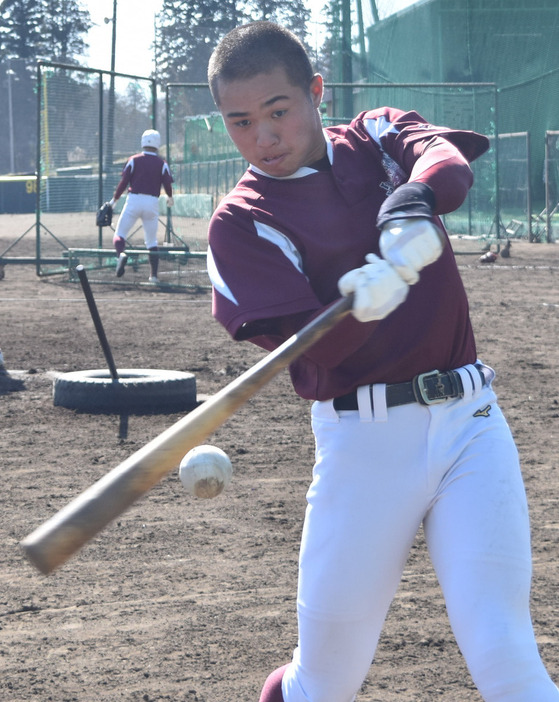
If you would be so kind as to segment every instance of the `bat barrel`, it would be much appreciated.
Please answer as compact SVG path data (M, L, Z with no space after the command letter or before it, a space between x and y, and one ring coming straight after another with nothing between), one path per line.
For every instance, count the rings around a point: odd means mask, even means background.
M153 487L158 481L179 464L183 456L192 448L200 444L228 418L243 402L249 390L248 385L239 393L234 392L228 387L184 417L100 479L22 541L21 545L28 559L44 574L48 574L63 563L90 539ZM254 393L258 389L254 384Z
M256 392L312 345L351 310L351 297L341 299L283 344L209 399L166 430L103 477L23 540L20 545L28 559L44 574L48 574L67 560L90 539L150 489L163 477L177 466L188 451L201 443Z

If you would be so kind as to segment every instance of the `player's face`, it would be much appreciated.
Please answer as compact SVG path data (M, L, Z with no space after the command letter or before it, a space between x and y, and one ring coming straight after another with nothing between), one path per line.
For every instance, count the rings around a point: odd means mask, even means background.
M291 175L303 166L309 165L324 156L326 147L318 108L321 102L323 85L321 75L313 77L309 90L305 92L301 88L290 84L283 68L278 68L269 73L259 74L249 79L218 83L219 107L229 134L243 157L250 163L271 176L282 177Z

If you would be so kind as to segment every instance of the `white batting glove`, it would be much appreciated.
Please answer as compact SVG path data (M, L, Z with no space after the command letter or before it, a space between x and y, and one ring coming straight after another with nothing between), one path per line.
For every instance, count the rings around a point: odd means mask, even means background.
M439 229L427 218L418 217L389 220L382 230L379 243L382 256L391 263L403 280L411 286L419 281L419 271L439 258L443 249L443 236Z
M342 276L338 282L338 288L343 296L354 294L352 313L360 323L383 319L404 301L408 293L409 286L389 263L374 254L368 254L366 258L367 264L357 269L352 270Z
M167 199L167 207L173 207L174 203L174 200L172 196L168 196Z
M114 208L116 201L113 196L109 202L109 205L112 207L110 208Z

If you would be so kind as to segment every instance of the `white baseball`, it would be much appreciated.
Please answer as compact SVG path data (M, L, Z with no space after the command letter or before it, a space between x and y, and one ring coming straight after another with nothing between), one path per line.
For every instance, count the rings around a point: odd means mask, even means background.
M233 471L231 462L228 456L223 450L211 445L201 445L192 449L185 455L180 464L179 475L182 484L191 495L205 499L214 498L227 488L231 481Z

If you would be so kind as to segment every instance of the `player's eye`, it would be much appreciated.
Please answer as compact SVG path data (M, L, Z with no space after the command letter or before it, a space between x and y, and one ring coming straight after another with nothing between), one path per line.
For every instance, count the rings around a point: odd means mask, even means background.
M272 116L274 117L272 118L279 118L283 116L287 113L287 109L281 109L273 112Z
M245 128L249 126L250 126L250 121L247 119L242 119L244 120L240 120L234 123L235 126L241 128Z

